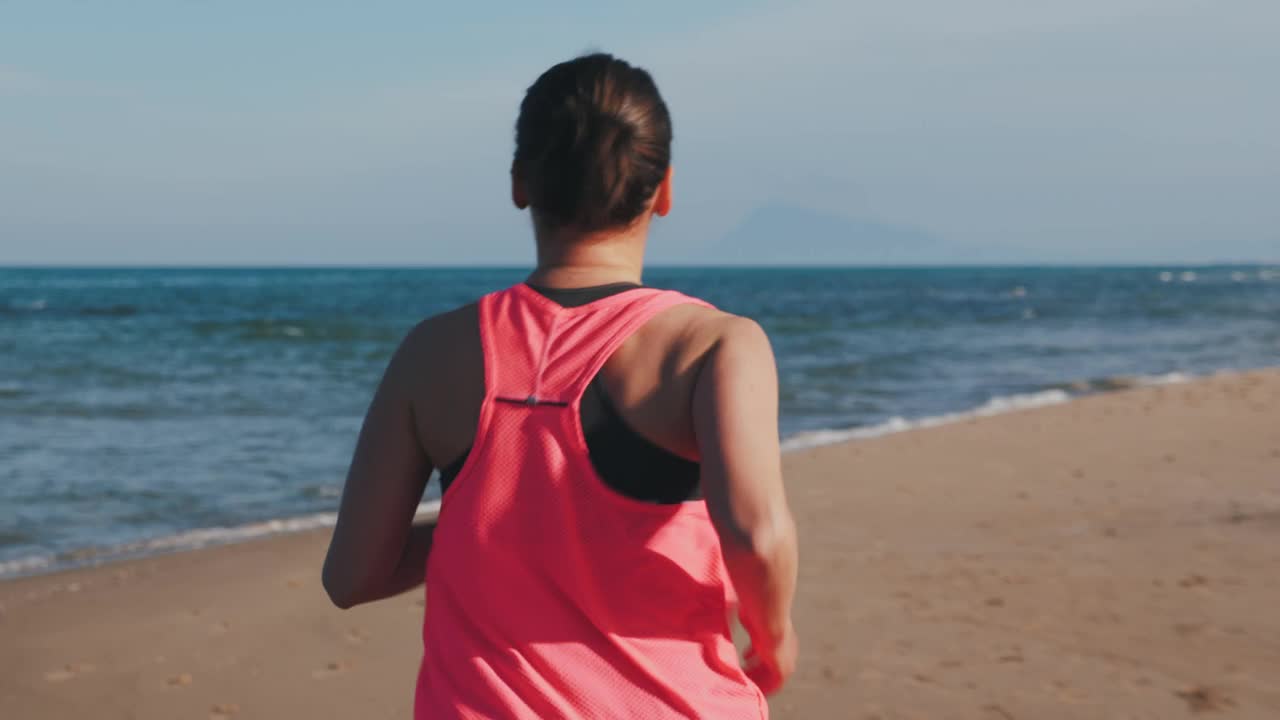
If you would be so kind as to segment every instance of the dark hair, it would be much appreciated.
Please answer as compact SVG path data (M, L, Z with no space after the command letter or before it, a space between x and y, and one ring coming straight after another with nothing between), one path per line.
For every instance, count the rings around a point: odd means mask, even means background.
M537 221L552 227L570 226L588 231L628 225L638 218L664 178L670 164L672 129L669 112L649 72L607 54L597 53L558 64L543 73L525 94L516 126L516 145L513 169L524 186Z

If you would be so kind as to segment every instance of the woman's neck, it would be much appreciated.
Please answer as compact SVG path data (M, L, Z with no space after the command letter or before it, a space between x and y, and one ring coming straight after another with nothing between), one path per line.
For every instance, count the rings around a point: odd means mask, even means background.
M563 231L552 234L538 232L537 251L537 267L528 278L529 283L548 288L566 288L589 287L618 283L641 283L647 223L646 227L617 232L571 235Z

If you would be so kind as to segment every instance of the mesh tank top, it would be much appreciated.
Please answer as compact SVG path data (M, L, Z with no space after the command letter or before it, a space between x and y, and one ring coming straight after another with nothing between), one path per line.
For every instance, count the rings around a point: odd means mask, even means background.
M581 428L579 406L583 393L610 355L636 330L663 309L698 301L676 293L638 287L579 307L562 307L523 284L481 298L479 312L486 389L474 445L460 473L444 494L427 570L424 648L415 703L416 718L644 718L766 718L765 698L742 671L730 636L729 615L735 599L704 501L654 505L622 496L604 484L594 470Z

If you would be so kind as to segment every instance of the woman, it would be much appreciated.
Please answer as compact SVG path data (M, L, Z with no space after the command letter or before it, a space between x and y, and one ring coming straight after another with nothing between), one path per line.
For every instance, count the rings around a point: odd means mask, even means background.
M680 294L641 287L642 260L651 218L666 215L672 206L671 125L667 109L647 71L600 53L553 66L527 90L517 124L511 195L517 208L531 210L539 263L527 282L419 324L396 351L372 402L355 451L323 577L334 604L344 608L397 594L426 581L427 597L416 708L418 718L759 718L768 715L764 696L777 690L792 671L797 650L790 612L796 577L796 540L781 481L776 372L767 338L757 325ZM444 492L437 524L413 526L413 514L433 468L440 471ZM728 615L735 607L752 643L743 667L731 642Z

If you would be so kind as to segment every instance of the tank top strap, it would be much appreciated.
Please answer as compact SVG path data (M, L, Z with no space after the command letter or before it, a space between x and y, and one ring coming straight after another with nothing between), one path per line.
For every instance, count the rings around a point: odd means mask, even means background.
M689 304L711 307L709 303L674 291L644 288L633 292L637 297L613 312L601 309L601 327L584 349L584 362L579 373L567 390L576 404L604 365L623 343L655 316L675 306Z
M521 283L507 290L490 294L481 299L479 309L481 338L484 352L486 400L502 403L523 403L529 405L576 406L590 382L620 345L649 320L666 309L683 304L709 304L677 292L642 287L622 292L582 306L563 307Z

